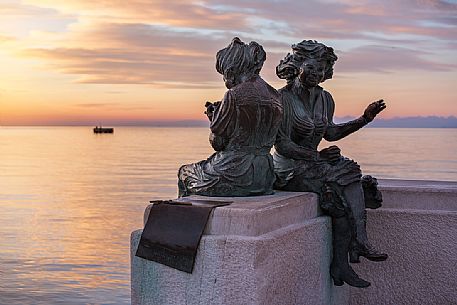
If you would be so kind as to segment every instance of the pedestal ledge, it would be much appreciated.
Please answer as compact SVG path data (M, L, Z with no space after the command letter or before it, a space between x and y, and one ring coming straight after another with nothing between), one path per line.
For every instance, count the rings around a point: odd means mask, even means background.
M178 199L178 201L200 200L225 201L233 202L230 205L223 207L216 208L212 213L203 234L208 235L228 235L257 236L294 224L301 223L307 220L317 217L322 214L317 203L318 197L315 193L291 192L276 192L274 195L246 197L214 197L194 196ZM146 208L144 215L144 223L146 223L152 204Z
M405 209L426 210L435 211L439 210L448 211L457 211L457 182L449 181L434 181L414 180L380 179L379 182L380 188L383 194L383 208Z

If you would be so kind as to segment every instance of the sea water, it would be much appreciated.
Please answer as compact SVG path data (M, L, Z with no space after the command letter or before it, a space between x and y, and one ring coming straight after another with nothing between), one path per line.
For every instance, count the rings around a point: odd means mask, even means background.
M113 134L93 134L91 127L0 127L0 304L65 304L130 304L129 236L131 231L142 227L142 214L149 201L155 199L171 199L177 196L177 171L180 165L205 159L213 152L208 142L208 128L179 128L117 127ZM384 129L366 128L334 144L322 143L322 147L337 144L344 155L357 161L365 173L381 178L390 178L457 181L457 129Z

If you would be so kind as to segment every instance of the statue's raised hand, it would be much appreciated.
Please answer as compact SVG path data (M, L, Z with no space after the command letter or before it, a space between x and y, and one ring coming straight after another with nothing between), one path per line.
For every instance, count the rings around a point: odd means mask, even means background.
M369 122L373 121L373 120L376 116L378 114L386 108L386 105L383 99L376 101L368 105L364 112L363 117Z
M334 161L338 161L340 159L341 155L341 151L337 146L333 145L332 146L322 149L319 153L319 157L324 160L332 162Z

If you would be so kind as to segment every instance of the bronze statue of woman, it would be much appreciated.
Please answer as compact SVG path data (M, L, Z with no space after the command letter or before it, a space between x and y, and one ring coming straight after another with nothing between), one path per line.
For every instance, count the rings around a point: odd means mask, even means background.
M360 167L357 163L341 155L338 146L331 146L318 151L318 146L322 139L329 141L337 141L358 130L370 122L386 107L383 99L369 104L363 115L357 119L343 124L334 124L333 119L335 105L332 96L318 85L326 80L332 78L334 64L337 59L333 49L315 41L307 40L292 46L293 52L285 57L275 69L279 78L287 80L287 85L279 90L283 107L283 120L279 130L275 147L274 161L277 177L276 188L289 191L308 191L320 194L321 208L332 217L333 259L329 270L336 286L345 283L357 287L368 287L370 283L360 278L350 266L348 262L348 252L352 262L359 262L359 255L373 261L384 261L388 255L376 251L369 243L366 230L365 198Z
M211 196L244 196L272 194L275 177L272 158L270 151L275 141L277 132L282 118L282 108L278 93L258 75L266 58L266 54L261 45L255 42L246 45L238 38L234 38L229 46L219 51L216 56L216 70L223 75L225 84L228 89L222 101L206 104L206 113L210 121L210 143L216 152L207 159L200 162L182 166L179 170L178 179L179 197L193 194Z

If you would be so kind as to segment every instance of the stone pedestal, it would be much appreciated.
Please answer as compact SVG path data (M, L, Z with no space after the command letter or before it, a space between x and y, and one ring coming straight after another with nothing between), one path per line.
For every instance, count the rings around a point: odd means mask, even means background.
M331 233L330 218L321 215L318 206L317 195L309 193L278 192L274 195L267 196L235 198L219 197L210 200L234 201L231 205L215 209L210 217L199 247L193 274L188 274L157 263L145 260L134 256L141 234L141 230L133 231L131 239L132 305L156 304L161 305L201 305L205 304L256 305L326 305L333 304L343 305L349 303L349 291L346 285L342 287L333 286L329 273L331 254ZM145 213L146 220L149 212L149 207Z
M187 274L162 265L133 257L142 231L132 232L132 304L189 305L197 304L260 305L321 305L422 304L457 304L457 267L455 255L457 251L457 182L390 180L379 180L384 199L383 208L368 212L368 235L374 246L390 255L387 261L378 263L370 262L363 258L360 264L352 264L358 274L372 283L369 288L363 289L333 286L329 273L331 246L330 218L320 216L316 195L308 193L294 193L280 192L271 196L243 198L211 198L217 200L233 200L233 205L216 209L210 219L200 245L193 274Z

